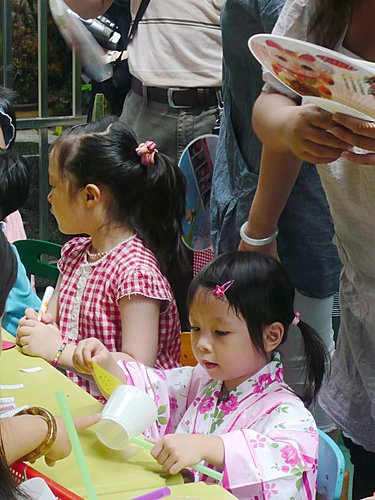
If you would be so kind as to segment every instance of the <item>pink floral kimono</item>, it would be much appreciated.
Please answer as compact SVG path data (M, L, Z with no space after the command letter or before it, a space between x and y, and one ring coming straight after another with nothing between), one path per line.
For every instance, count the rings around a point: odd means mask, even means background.
M233 390L226 401L217 401L223 382L211 379L201 366L176 368L163 371L147 367L137 362L118 362L127 375L127 382L144 390L153 398L158 408L158 421L145 432L147 436L157 438L169 433L210 434L220 436L223 441L225 449L224 475L222 485L239 499L249 500L274 499L315 499L318 449L318 436L314 419L302 402L283 381L283 371L278 353L273 360L260 371ZM196 472L196 480L202 480L202 475ZM203 477L208 482L214 479Z

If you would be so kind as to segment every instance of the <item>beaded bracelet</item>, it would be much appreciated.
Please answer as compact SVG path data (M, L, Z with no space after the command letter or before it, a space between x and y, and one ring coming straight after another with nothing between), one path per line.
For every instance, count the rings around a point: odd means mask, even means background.
M57 426L56 421L53 415L47 410L43 408L39 407L30 407L19 412L14 416L23 415L33 415L41 417L46 422L48 427L46 436L43 442L34 450L30 452L19 460L33 462L42 456L46 455L56 441L57 433Z
M248 236L245 234L245 230L247 226L247 222L246 222L241 226L240 231L241 240L250 245L257 246L264 246L272 242L277 238L278 232L278 228L276 228L275 232L270 236L265 238L259 239L252 238Z
M65 348L67 344L67 343L65 340L60 346L56 353L56 354L51 364L54 367L56 367L58 363L63 351Z

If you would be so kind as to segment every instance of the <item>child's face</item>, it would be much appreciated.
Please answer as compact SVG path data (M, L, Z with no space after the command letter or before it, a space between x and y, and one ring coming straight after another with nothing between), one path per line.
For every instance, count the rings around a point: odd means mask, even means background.
M51 204L51 212L54 216L57 222L60 231L65 234L77 234L81 232L79 223L81 214L79 205L75 199L71 194L70 186L70 182L68 178L63 176L57 164L58 158L58 154L54 148L50 154L49 165L49 183L51 187L47 198L49 203Z
M198 362L213 379L223 380L227 389L231 390L263 368L268 362L267 356L255 349L251 340L245 320L233 311L226 300L218 299L209 291L199 288L191 304L189 318L191 326L191 339L193 352Z

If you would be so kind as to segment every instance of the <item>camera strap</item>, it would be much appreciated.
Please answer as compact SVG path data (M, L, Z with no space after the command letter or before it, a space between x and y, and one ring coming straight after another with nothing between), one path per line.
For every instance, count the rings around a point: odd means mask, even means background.
M144 14L150 2L150 0L142 0L130 29L128 34L126 40L124 48L119 54L119 55L116 60L116 62L127 58L127 47L129 43L132 39L137 30L138 26L138 25Z

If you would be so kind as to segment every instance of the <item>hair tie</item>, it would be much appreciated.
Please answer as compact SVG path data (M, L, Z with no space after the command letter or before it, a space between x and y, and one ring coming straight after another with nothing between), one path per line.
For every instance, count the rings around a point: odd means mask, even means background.
M298 312L296 312L293 320L290 325L297 326L300 320L300 313Z
M233 285L234 281L235 280L231 280L221 285L216 285L215 289L212 292L216 299L217 298L218 299L223 297L225 296L225 292Z
M159 152L156 148L156 146L155 142L151 141L146 141L145 143L141 143L135 150L137 154L141 159L141 163L145 166L150 166L154 164L155 163L154 159L155 153Z

